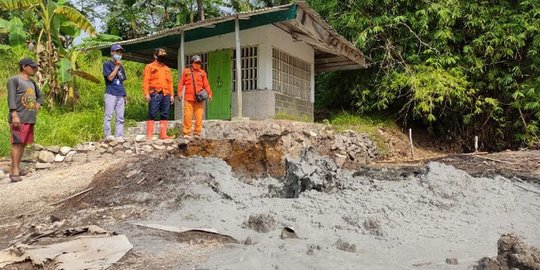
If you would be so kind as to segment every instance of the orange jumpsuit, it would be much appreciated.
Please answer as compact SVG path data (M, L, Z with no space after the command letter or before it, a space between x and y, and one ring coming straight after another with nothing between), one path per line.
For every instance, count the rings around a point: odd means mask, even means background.
M184 136L188 136L191 134L193 114L195 114L195 126L194 135L200 135L202 130L202 123L204 111L204 102L196 102L195 99L193 80L195 80L196 89L199 91L203 88L207 90L210 98L213 96L208 80L206 72L201 69L194 69L187 68L183 70L182 75L179 80L178 87L178 94L180 97L184 86L185 86L185 93L184 98L185 100L183 112L183 132ZM192 75L192 69L193 71L193 78Z

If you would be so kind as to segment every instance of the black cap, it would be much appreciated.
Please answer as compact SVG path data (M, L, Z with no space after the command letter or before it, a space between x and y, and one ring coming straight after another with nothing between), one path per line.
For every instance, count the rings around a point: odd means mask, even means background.
M157 56L166 56L167 54L166 50L161 48L157 48L156 50L155 48L154 55Z
M19 66L21 67L30 66L34 68L36 68L40 66L31 59L29 58L24 58L19 61Z

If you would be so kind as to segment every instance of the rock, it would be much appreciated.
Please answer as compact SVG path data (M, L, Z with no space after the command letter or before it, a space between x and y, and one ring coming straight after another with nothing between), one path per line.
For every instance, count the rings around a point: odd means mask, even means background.
M284 227L282 231L280 237L282 239L296 239L300 238L296 235L294 228L290 227Z
M104 148L101 147L97 149L97 152L101 153L99 154L104 154L107 150L108 149Z
M146 136L144 135L138 135L135 137L135 141L138 142L145 142L146 140Z
M169 151L173 150L176 148L173 146L167 146L166 150Z
M347 156L345 155L340 154L336 154L336 156L335 160L336 164L338 167L342 168L345 163L347 160Z
M95 161L99 159L101 155L100 153L95 151L92 151L87 153L87 161Z
M52 167L52 164L50 163L46 163L38 162L35 164L35 168L38 169L47 169Z
M162 145L156 145L158 144L154 145L154 148L157 150L165 150L166 148L166 146Z
M529 246L522 241L516 234L503 234L497 243L498 251L498 256L493 258L482 258L474 268L478 270L488 270L511 269L540 269L540 250L533 246Z
M38 159L41 162L46 163L50 163L54 162L55 158L54 154L46 150L43 150L39 152Z
M3 170L0 170L0 180L4 178L5 176L6 178L6 175Z
M102 143L98 146L101 148L107 149L109 146L109 144L107 143Z
M84 151L88 152L89 151L95 151L97 150L97 146L93 144L86 144L88 145L84 145Z
M248 228L260 233L268 233L269 231L274 229L277 224L277 223L273 216L272 216L268 214L260 214L258 215L251 215L245 223L244 221L244 225Z
M131 150L126 150L125 153L129 155L133 154L133 151Z
M126 142L126 139L123 137L119 137L115 140L120 144L122 144Z
M144 150L146 152L151 152L153 150L152 146L148 145L144 145L143 147L142 145L142 150Z
M78 152L74 151L70 151L66 156L65 161L68 162L72 162L73 160L73 156Z
M35 162L38 160L39 152L40 151L35 151L35 150L31 148L27 148L24 152L22 159L22 161L29 162Z
M58 154L60 150L60 147L58 146L49 146L45 148L47 149L46 150L51 152L55 154Z
M120 144L117 140L112 140L114 141L110 141L109 144L110 146L114 147Z
M73 156L73 160L71 161L78 163L82 163L87 162L87 154L85 153L77 153Z
M62 154L57 154L54 159L55 162L63 162L65 160L65 156L61 155Z
M166 145L170 145L174 144L175 140L171 139L169 139L161 141L164 142L162 143Z
M59 149L61 155L65 156L70 152L72 151L72 148L65 146L63 147L61 147L60 150Z
M248 236L245 240L244 243L244 245L253 245L253 241L252 241L251 237Z
M347 242L342 240L343 239L338 239L335 245L337 249L348 252L355 253L357 248L356 245L357 244L351 244Z
M164 144L164 142L162 140L158 140L154 142L154 145L160 145L160 146Z
M38 144L34 144L33 146L34 150L39 151L43 150L44 148L42 145Z
M108 147L106 152L109 153L114 153L114 148L110 146Z
M86 151L85 146L81 144L77 144L75 147L75 150L78 152L82 152Z
M127 149L131 148L132 147L132 143L130 142L126 142L122 144L123 147Z
M334 162L334 161L327 157L321 157L313 147L308 148L303 150L300 155L300 160L294 160L290 158L286 158L285 165L285 175L283 185L281 192L282 197L287 198L298 198L301 192L309 190L316 190L322 192L333 192L340 188L346 176L342 174Z
M452 265L458 265L458 261L457 258L446 258L446 263Z

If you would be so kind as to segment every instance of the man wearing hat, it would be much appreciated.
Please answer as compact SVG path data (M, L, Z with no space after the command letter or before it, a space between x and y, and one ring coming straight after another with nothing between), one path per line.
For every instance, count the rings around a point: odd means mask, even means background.
M11 182L18 182L22 180L21 175L24 175L20 168L20 164L26 145L33 143L34 138L34 125L36 122L37 114L43 102L43 97L37 85L30 77L35 75L38 69L38 65L31 59L26 58L19 61L19 67L20 71L19 75L11 77L7 82L8 102L9 109L8 120L11 131L11 171L10 176Z
M115 43L111 48L111 59L103 64L103 75L105 79L106 90L105 93L105 104L104 127L104 135L107 140L113 140L114 138L111 134L111 128L110 123L114 113L116 117L115 132L115 137L122 137L123 135L124 114L127 101L126 91L124 86L124 82L126 79L126 74L121 61L124 51L121 45Z
M169 108L174 102L174 97L172 75L171 69L164 64L167 54L164 49L156 49L154 53L154 61L145 67L143 79L143 93L145 98L149 105L149 111L147 119L147 140L151 140L153 135L155 119L157 119L158 113L160 114L160 139L170 139L167 135Z
M208 94L208 101L212 100L213 95L211 90L206 72L202 68L201 64L202 60L199 55L194 55L191 59L191 67L184 69L182 75L179 80L178 89L178 99L182 100L182 90L185 86L183 117L183 130L184 138L190 139L193 115L195 116L195 124L194 133L195 137L200 137L203 127L202 123L204 111L204 101L198 100L197 99L195 94L205 90Z

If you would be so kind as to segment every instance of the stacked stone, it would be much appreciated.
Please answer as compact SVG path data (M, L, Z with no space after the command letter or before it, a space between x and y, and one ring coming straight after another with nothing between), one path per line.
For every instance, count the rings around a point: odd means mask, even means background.
M111 158L114 156L125 156L150 153L155 151L170 150L175 149L175 140L156 140L146 141L144 134L133 138L118 138L113 140L100 142L90 142L79 144L72 148L65 146L50 146L44 147L40 145L36 144L29 148L23 160L27 162L35 162L35 169L49 169L57 164L74 163L81 163L99 160L101 158Z

